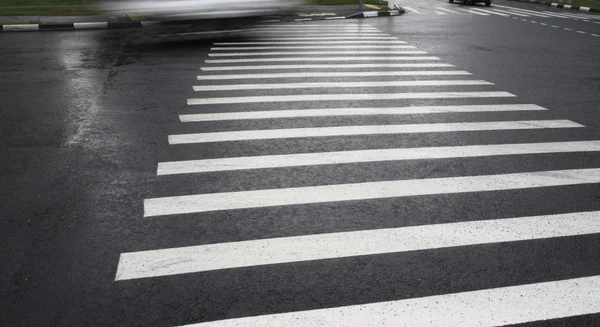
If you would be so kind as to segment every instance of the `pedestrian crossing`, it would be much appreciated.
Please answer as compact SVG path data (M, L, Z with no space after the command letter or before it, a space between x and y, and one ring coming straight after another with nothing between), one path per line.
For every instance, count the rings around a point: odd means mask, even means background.
M206 326L492 326L530 322L598 313L600 275L586 275L503 282L513 272L510 266L487 288L475 285L455 291L424 295L398 294L375 301L365 295L332 305L319 299L318 290L307 278L304 296L312 300L305 306L292 296L286 298L286 311L259 304L278 300L276 276L286 267L303 264L307 275L320 264L343 265L340 260L362 260L415 253L433 254L447 249L470 253L489 246L501 248L550 240L558 242L600 235L600 211L588 210L505 216L494 212L494 204L480 203L490 209L487 216L467 219L467 212L452 216L438 200L445 197L460 203L461 196L492 195L515 196L515 207L524 193L600 185L600 168L592 166L555 167L543 164L502 169L492 165L473 172L461 163L490 160L519 162L524 158L550 158L563 155L581 156L600 154L600 140L579 139L551 140L548 135L568 136L587 129L582 123L552 116L548 108L520 101L517 95L497 89L492 82L480 79L366 24L333 22L259 26L262 36L253 40L215 42L191 84L186 109L178 113L177 127L164 136L170 150L156 164L157 190L143 200L143 214L136 219L161 221L167 234L175 221L187 221L201 230L211 223L234 228L230 235L210 235L210 241L182 239L175 244L121 252L114 280L119 285L149 285L142 281L164 280L181 291L191 279L209 275L221 289L205 284L200 291L212 299L191 304L197 314L172 321L171 325ZM344 213L357 211L371 201L378 201L391 222L386 227L368 214L354 227L309 225L325 216L302 220L318 205L334 206L322 211L350 220ZM213 306L225 286L246 279L263 281L255 307L229 299L232 306L246 307L242 310ZM394 208L408 207L416 198L426 204L434 218L411 225ZM340 30L367 31L377 37L363 36L371 45L330 37ZM412 170L401 171L402 165L418 164L424 166L443 162L444 171L412 175ZM325 173L327 178L296 181L301 168ZM349 290L354 288L353 270L343 270L346 277L336 282ZM335 172L349 166L363 168L343 177ZM239 219L257 228L258 234L247 234ZM387 266L397 271L406 264L401 257ZM307 39L302 30L322 33L323 38ZM374 277L379 266L368 264L362 268ZM265 187L264 178L278 179L283 183ZM518 142L505 142L502 136L517 133ZM471 266L464 266L463 282L468 285ZM240 299L248 290L232 286ZM320 273L336 279L335 269ZM388 177L373 178L371 170ZM407 142L411 136L420 138L417 143ZM380 164L394 164L399 171ZM170 183L178 188L160 188ZM278 222L270 227L262 221ZM301 31L291 38L289 31ZM320 150L308 144L322 144ZM263 273L265 279L251 279ZM194 185L201 180L210 185ZM291 207L287 215L280 212Z
M456 15L463 16L467 15L480 16L524 17L535 18L564 19L591 22L596 22L600 23L600 15L585 13L555 12L547 10L541 11L503 5L494 3L490 8L482 5L464 7L460 5L460 1L456 0L456 4L451 4L435 1L422 1L401 6L407 11L407 15L435 15L439 16L448 15Z

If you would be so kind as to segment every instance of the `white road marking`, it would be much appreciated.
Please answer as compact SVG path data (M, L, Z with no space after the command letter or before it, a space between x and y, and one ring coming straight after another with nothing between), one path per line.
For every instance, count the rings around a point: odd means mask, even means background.
M354 44L387 44L391 45L406 44L406 41L388 40L346 40L344 41L252 41L230 42L217 42L213 44L216 45L277 45L281 45L304 44L308 45L331 44L343 44L347 45Z
M594 234L600 233L600 211L485 220L370 230L366 230L253 240L133 252L121 253L117 269L115 281L202 272L216 270L317 260L428 250L452 247L533 240ZM279 326L300 326L283 324Z
M561 28L559 26L553 25L550 27L557 28Z
M537 111L542 111L548 109L532 104L499 104L497 105L470 105L448 106L421 106L399 107L375 108L345 108L323 109L275 110L214 113L190 114L180 115L181 122L192 122L213 121L236 120L268 119L287 118L316 117L339 116L387 115L401 115L424 114L447 113L484 112Z
M364 77L387 76L434 76L457 75L471 75L471 73L464 71L427 71L423 70L421 71L382 71L360 72L321 72L277 73L245 74L234 74L212 75L201 75L197 76L197 80L219 80L242 79L261 79L284 78L314 78L337 77Z
M440 7L436 7L435 9L444 11L449 12L455 14L462 14L460 13L459 12L444 8Z
M579 31L578 29L577 33L584 34L585 34L587 33L583 31Z
M545 23L540 23L540 25L545 26L549 25Z
M272 51L258 52L238 52L216 53L209 53L208 57L221 57L244 56L264 56L295 55L356 55L369 54L392 55L405 55L410 54L414 55L418 54L420 55L428 53L424 51L412 50L401 51L395 50L358 50L350 51L345 50L341 51L292 51L276 52Z
M415 46L403 45L350 45L348 46L343 45L339 46L262 46L256 47L252 46L234 47L215 47L211 48L211 51L237 51L260 50L291 50L314 49L380 49L384 50L395 49L415 49Z
M523 17L530 17L529 15L525 14L518 13L511 11L502 10L495 8L492 10L499 12L508 14ZM495 6L497 6L496 4Z
M220 64L227 63L238 63L261 62L275 62L298 61L375 61L421 61L440 60L440 58L432 56L395 56L391 57L373 56L366 57L354 56L345 57L331 56L323 56L319 57L285 57L263 58L249 58L227 59L217 59L205 60L206 63Z
M434 11L435 14L440 15L446 15L446 13L438 11Z
M215 193L144 199L144 217L207 212L217 211L308 204L338 202L431 195L511 190L558 186L600 183L600 169L576 169L572 170L542 171L533 172L490 175L388 181L286 188L220 193Z
M532 23L539 23L536 21L532 21L534 20L530 21Z
M550 18L550 16L537 12L529 10L523 10L515 8L510 8L512 9L506 9L509 11L532 16L543 18Z
M261 32L259 36L272 37L291 37L295 36L302 37L317 37L321 36L328 37L342 37L355 36L359 37L372 36L380 36L393 37L390 35L385 33L379 32L364 32L342 31L316 32L308 32L286 31L275 32L267 33Z
M599 37L600 35L594 34L589 34L595 37Z
M262 39L273 41L292 41L296 40L300 41L307 40L397 40L397 38L393 36L364 36L360 35L356 36L337 36L331 37L326 35L319 37L263 37Z
M220 142L256 140L282 139L299 138L368 135L403 134L459 132L470 131L526 130L560 128L579 128L584 126L568 120L532 120L528 121L471 122L465 123L443 123L421 124L379 125L366 125L346 126L278 129L233 131L205 133L177 134L168 136L169 144L186 144Z
M476 14L478 15L489 16L489 14L478 12L471 10L469 10L460 8L458 9L469 13Z
M404 6L401 7L406 10L417 14L421 14L421 12L417 10L410 7Z
M581 142L566 142L480 145L444 147L412 148L407 148L372 150L348 151L260 156L211 159L164 162L158 163L157 175L168 175L243 170L309 166L390 161L422 160L492 156L521 155L580 152L600 152L600 141L583 141Z
M505 17L509 17L510 15L498 12L491 10L489 10L479 8L473 9L471 10L478 11L491 14L497 15Z
M521 19L522 21L527 22L529 20L525 19Z
M564 30L569 31L573 31L573 29L567 28L563 28Z
M183 327L238 327L313 326L332 326L357 327L392 326L399 327L422 326L475 326L488 327L562 318L600 312L598 304L600 300L600 276L593 276L565 280L497 288L425 297L339 307L238 318L187 325Z
M493 83L481 80L412 80L410 81L373 81L341 82L321 82L299 83L278 83L256 84L236 84L214 85L203 85L193 86L194 91L212 91L257 90L295 89L316 88L362 88L385 87L401 87L424 86L449 86L482 85L493 85Z
M469 98L485 98L508 97L515 97L515 95L507 92L499 91L492 91L490 92L426 92L404 93L377 93L355 94L351 93L343 94L317 94L295 95L263 96L222 97L220 98L192 98L187 101L188 105L209 105L222 104L245 103L261 103L284 102L327 101L364 101L414 99L446 99Z
M567 16L557 13L545 11L542 13L556 18L569 19L573 19L574 17Z
M222 71L245 70L256 70L279 69L341 69L364 68L431 68L450 67L454 67L453 65L444 63L395 63L397 64L383 63L379 64L375 63L363 63L359 64L306 64L284 65L260 65L238 66L215 66L201 67L201 71Z

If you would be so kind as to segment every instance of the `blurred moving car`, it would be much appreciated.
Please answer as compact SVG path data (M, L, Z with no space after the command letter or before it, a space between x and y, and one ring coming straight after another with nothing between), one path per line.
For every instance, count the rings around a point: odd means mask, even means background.
M175 35L186 36L195 36L219 34L219 32L236 32L252 26L258 20L266 16L279 16L292 11L299 4L301 0L145 0L141 1L135 0L130 1L123 0L119 2L110 4L109 10L115 13L129 15L131 18L154 22L149 30L157 32L159 36L171 36Z

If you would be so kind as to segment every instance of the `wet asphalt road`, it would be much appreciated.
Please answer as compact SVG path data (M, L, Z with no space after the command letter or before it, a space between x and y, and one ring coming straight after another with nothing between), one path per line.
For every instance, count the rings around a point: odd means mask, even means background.
M147 44L137 44L129 31L91 31L0 34L0 90L2 94L0 117L0 220L0 288L0 326L169 326L239 317L368 303L599 275L600 241L598 234L399 253L263 266L118 281L114 281L120 253L185 246L289 236L600 210L600 186L593 184L515 190L272 207L144 218L144 199L183 195L366 182L600 167L600 152L383 162L162 176L156 176L157 163L167 161L296 153L413 147L590 140L600 139L600 36L600 24L580 19L461 14L437 15L434 8L446 2L418 1L407 5L417 10L400 17L343 21L376 28L472 74L472 79L491 81L493 86L472 86L470 91L506 91L519 96L514 99L377 100L367 103L353 101L215 106L214 112L348 107L528 103L544 106L549 111L357 117L329 117L180 123L178 115L206 110L186 104L187 99L202 97L193 88L213 41ZM263 129L360 125L536 120L565 119L584 124L586 128L391 135L347 136L169 146L167 137L174 134ZM325 88L318 90L290 90L232 91L235 95L334 94L342 91ZM600 314L537 323L555 325L600 325ZM496 0L495 4L537 11L566 12L534 5ZM290 82L345 81L315 77ZM365 77L369 81L395 81L395 77ZM391 89L384 87L359 92L384 94ZM418 87L413 92L439 91L439 87ZM205 97L229 96L221 92L204 92ZM449 85L443 91L458 91L463 88ZM205 84L232 84L228 80ZM274 78L259 83L279 83Z

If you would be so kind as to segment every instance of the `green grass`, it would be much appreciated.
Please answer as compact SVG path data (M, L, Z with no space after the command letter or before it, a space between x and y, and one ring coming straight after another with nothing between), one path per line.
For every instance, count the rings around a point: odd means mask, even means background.
M52 6L73 5L90 5L95 3L91 0L39 0L39 6ZM0 0L0 7L8 7L29 6L38 6L38 0Z
M45 16L60 16L83 15L95 15L102 14L103 10L92 8L80 8L76 7L66 8L47 8L47 6L79 6L92 5L97 4L92 0L39 0L40 11L40 15ZM1 7L19 7L38 6L38 0L0 0L0 16L37 16L38 12L37 8L16 8L4 9Z

